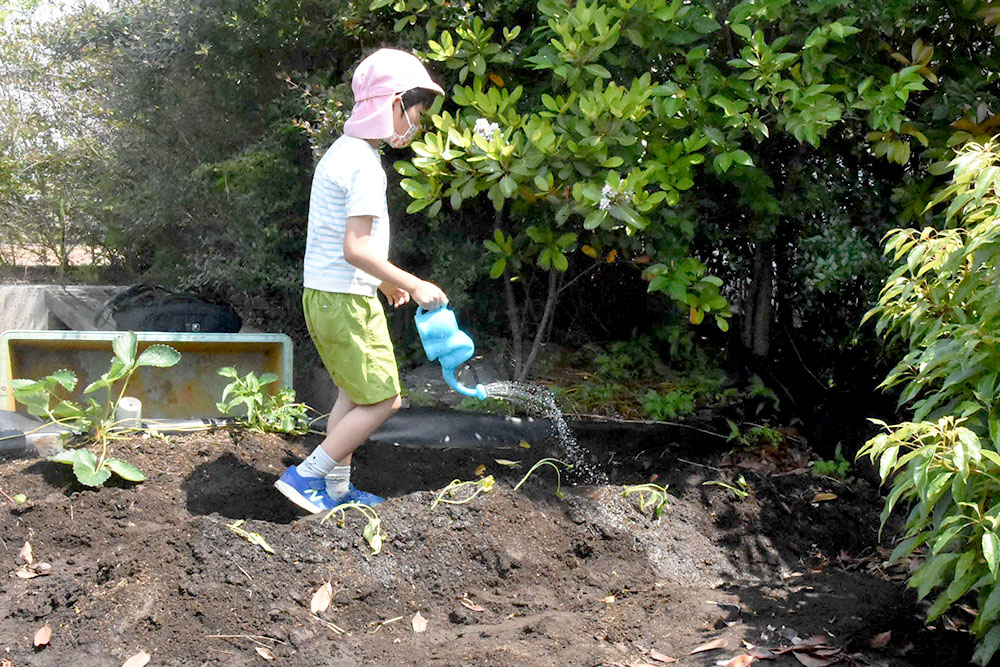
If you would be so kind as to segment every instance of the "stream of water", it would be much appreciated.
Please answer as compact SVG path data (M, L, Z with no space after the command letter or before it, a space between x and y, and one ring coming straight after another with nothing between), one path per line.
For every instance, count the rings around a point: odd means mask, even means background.
M551 421L553 433L560 443L566 463L571 464L584 483L596 485L607 485L609 480L606 474L596 466L586 450L580 446L567 424L563 415L550 391L544 387L528 383L509 381L500 381L483 385L487 396L509 401L523 407Z

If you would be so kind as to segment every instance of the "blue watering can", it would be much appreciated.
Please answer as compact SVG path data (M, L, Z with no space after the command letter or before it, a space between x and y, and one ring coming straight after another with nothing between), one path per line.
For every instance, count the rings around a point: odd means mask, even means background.
M441 365L444 379L452 389L466 396L475 397L481 400L486 398L485 387L480 383L473 389L460 385L455 376L455 370L473 356L475 349L473 342L469 335L459 329L454 311L445 306L432 311L427 311L418 306L415 316L417 330L426 354L431 361L437 360Z

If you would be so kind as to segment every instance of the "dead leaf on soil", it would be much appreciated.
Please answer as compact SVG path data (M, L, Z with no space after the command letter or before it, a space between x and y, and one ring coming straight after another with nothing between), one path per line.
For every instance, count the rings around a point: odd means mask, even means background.
M150 662L151 658L150 654L149 654L144 651L141 651L127 659L122 665L122 667L144 667Z
M333 597L332 581L327 581L312 596L310 604L310 609L312 613L317 614L327 610L331 606Z
M265 647L261 647L259 646L254 649L260 657L267 661L273 661L277 658L272 651Z
M474 473L474 474L478 476L482 476L485 472L487 467L483 464L481 464L475 468Z
M485 609L467 598L468 597L463 597L458 600L462 605L471 610L477 612L482 612L486 611Z
M531 444L524 440L519 441L519 447L526 449L530 449L531 448Z
M32 547L28 541L26 541L19 552L19 556L26 565L31 565L33 561Z
M800 663L806 667L828 667L828 666L841 661L842 656L826 657L817 657L809 653L796 651L792 653Z
M48 645L51 639L52 631L50 627L47 624L39 629L34 633L33 642L33 646L38 647Z
M743 654L745 655L738 655L726 663L725 667L746 667L755 661L755 658L751 655Z
M887 632L880 633L876 635L869 640L869 646L872 648L881 648L886 646L891 639L891 631L885 631Z
M428 620L422 616L422 615L419 611L411 618L411 623L414 633L422 633L426 631L428 626Z
M606 597L601 599L601 601L607 604L613 604L616 600L616 599L614 595L610 595Z
M521 464L520 461L515 461L504 459L494 459L496 463L505 466L513 468L519 468Z
M775 654L765 647L753 646L749 648L750 655L759 660L771 660L775 659Z
M815 495L811 501L813 504L821 502L836 500L838 496L835 494L827 492L820 492L815 494Z
M828 638L823 635L814 635L795 644L792 650L811 650L814 648L823 647L827 647Z
M717 639L707 642L691 650L688 655L693 655L697 653L720 649L727 647L727 641L723 638L717 638Z
M651 649L648 655L649 658L656 661L664 663L675 663L679 661L672 657L666 655L655 649Z

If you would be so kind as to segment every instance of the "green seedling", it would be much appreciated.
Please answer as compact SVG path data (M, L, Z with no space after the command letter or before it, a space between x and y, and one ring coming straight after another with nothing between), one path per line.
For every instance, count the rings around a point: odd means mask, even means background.
M381 530L381 520L370 505L357 502L351 502L334 507L321 520L322 524L331 518L334 514L339 512L338 526L345 527L346 510L355 509L362 514L368 521L362 533L372 551L372 555L377 555L381 550L385 537Z
M246 522L242 519L230 524L226 524L231 530L252 544L256 545L269 554L275 554L274 550L268 543L259 533L246 531L240 527Z
M267 386L278 381L278 376L272 373L265 373L258 377L253 371L242 377L234 367L224 367L218 370L218 374L233 380L224 388L221 402L217 403L217 410L228 415L242 407L246 413L238 417L239 423L252 431L293 434L303 434L309 431L308 406L303 403L295 402L295 391L288 387L281 388L274 396L267 392Z
M661 486L650 483L627 486L623 491L621 495L627 497L634 494L638 494L639 499L640 512L646 512L647 508L652 510L654 515L657 519L661 517L663 512L669 504L670 497L667 492L668 485Z
M831 460L820 459L809 463L812 470L812 475L830 477L843 480L846 479L851 466L850 462L844 457L842 452L841 443L837 443L834 456Z
M559 466L563 466L564 470L571 470L573 466L557 459L551 458L543 458L534 464L526 473L514 488L516 492L534 472L541 467L548 466L554 468L556 475L556 490L555 495L562 500L565 496L561 489L561 475Z
M722 487L728 490L736 497L740 499L746 498L749 494L749 486L742 474L736 479L734 484L730 484L722 481L709 481L703 482L703 485L708 486L712 485Z
M490 475L474 481L462 481L457 479L448 484L440 493L431 505L432 511L439 503L454 504L452 505L466 504L482 493L490 492L495 484L494 476ZM470 486L475 488L470 495L458 500L452 499L460 490ZM444 498L447 494L450 498Z
M109 370L82 390L85 400L83 405L69 398L69 394L76 388L78 381L76 374L65 368L39 380L15 379L11 381L15 400L25 405L31 414L48 419L50 423L67 426L83 436L82 445L97 444L100 448L100 455L84 448L66 450L50 457L50 461L71 465L76 478L84 485L96 487L103 485L113 473L129 481L138 482L145 480L145 475L133 464L108 456L109 442L127 431L143 430L124 425L114 417L133 375L140 367L172 367L180 360L180 352L166 345L151 345L138 355L138 340L136 334L130 331L114 339L112 345L114 355ZM101 403L91 395L104 389L106 399Z

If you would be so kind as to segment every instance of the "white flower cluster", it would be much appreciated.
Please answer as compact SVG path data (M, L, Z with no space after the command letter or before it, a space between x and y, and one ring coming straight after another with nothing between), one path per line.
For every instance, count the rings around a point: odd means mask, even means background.
M608 210L612 204L619 203L626 203L631 202L633 195L632 191L619 192L609 185L605 185L602 189L601 193L602 197L597 205L600 210Z
M478 118L474 126L474 131L488 141L492 139L494 134L500 130L498 123L492 123L484 118Z

